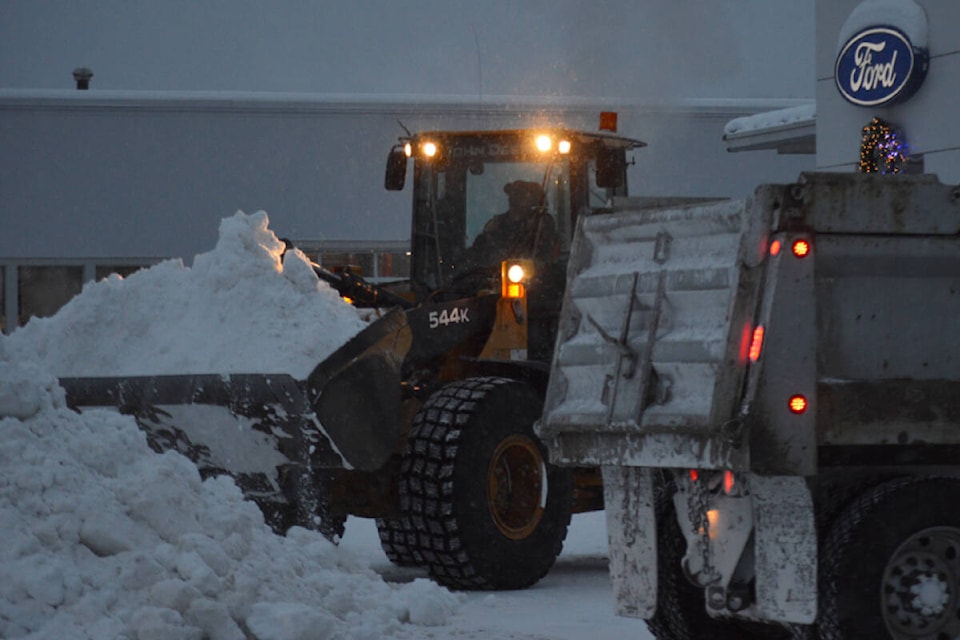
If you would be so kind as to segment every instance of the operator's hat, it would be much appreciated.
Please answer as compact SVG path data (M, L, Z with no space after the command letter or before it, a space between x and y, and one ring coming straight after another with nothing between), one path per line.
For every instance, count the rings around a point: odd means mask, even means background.
M509 198L519 198L526 202L540 203L543 197L543 191L538 182L517 180L504 185L503 189Z

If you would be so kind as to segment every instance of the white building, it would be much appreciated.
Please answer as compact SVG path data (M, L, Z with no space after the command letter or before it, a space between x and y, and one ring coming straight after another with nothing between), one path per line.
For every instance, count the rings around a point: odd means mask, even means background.
M112 271L123 272L170 257L189 259L215 244L219 220L238 211L267 210L274 232L326 252L349 253L367 263L366 274L382 277L402 273L409 230L410 192L387 192L382 185L387 154L404 130L513 128L553 124L596 130L601 110L619 111L620 133L649 143L634 154L631 178L634 195L747 196L759 181L789 181L813 165L809 156L780 156L775 152L729 155L720 139L725 123L738 116L797 104L798 100L691 100L660 104L636 104L598 100L528 98L437 98L269 94L101 92L92 85L89 91L40 91L0 90L0 273L0 325L7 331L34 315L49 315L81 289L83 283Z

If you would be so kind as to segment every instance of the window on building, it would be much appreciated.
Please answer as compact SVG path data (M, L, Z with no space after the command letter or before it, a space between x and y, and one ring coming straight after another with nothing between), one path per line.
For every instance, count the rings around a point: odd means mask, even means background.
M83 283L83 268L79 266L21 266L17 269L18 304L19 312L18 323L23 326L30 317L48 317L54 315L60 308L81 291Z
M406 252L387 252L379 254L378 258L379 276L387 278L408 278L410 274L410 255Z

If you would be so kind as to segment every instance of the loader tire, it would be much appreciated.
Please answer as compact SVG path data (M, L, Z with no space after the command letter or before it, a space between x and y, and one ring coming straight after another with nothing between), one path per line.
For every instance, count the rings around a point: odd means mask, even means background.
M415 529L417 543L414 548L433 579L447 587L466 590L502 590L527 588L537 582L550 570L562 548L571 515L573 484L571 471L548 464L546 450L534 434L533 425L542 412L542 400L530 385L505 378L485 377L453 382L431 396L416 416L403 458L400 488L401 507Z
M704 589L691 583L683 572L682 560L686 552L686 541L677 520L673 499L675 489L671 480L665 480L656 490L657 549L657 572L658 588L656 613L647 621L648 631L658 640L787 640L803 637L802 630L784 626L750 622L745 620L713 618L706 613L705 594Z
M422 565L422 557L416 548L416 532L409 517L399 517L397 518L377 518L376 522L381 546L388 559L395 565L403 567L416 567Z
M818 630L822 640L837 640L849 638L888 638L895 640L960 637L960 523L960 514L956 507L960 498L960 480L951 478L902 478L883 483L864 493L839 515L828 533L821 550Z

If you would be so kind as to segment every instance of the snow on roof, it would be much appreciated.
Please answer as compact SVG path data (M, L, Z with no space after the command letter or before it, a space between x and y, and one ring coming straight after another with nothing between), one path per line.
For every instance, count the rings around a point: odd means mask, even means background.
M173 110L181 109L221 111L240 110L265 111L339 111L348 110L396 112L444 111L553 110L617 110L653 113L739 113L771 109L794 104L796 99L778 98L761 99L755 98L687 98L658 101L613 96L593 97L557 95L550 96L427 94L314 93L274 92L104 90L18 89L0 88L0 108L97 108L110 107Z
M851 12L840 31L838 41L838 50L840 50L854 34L865 28L875 26L893 26L903 31L915 47L926 48L928 39L928 24L924 9L912 0L864 0Z
M815 119L816 107L815 103L811 103L793 107L760 113L731 120L725 125L724 132L725 136L737 134L743 135L752 132L780 127L793 126L799 124L807 124Z
M755 114L730 120L724 128L723 140L727 143L728 151L737 151L767 149L777 149L783 152L812 153L815 146L815 130L816 104L812 102L807 104Z

